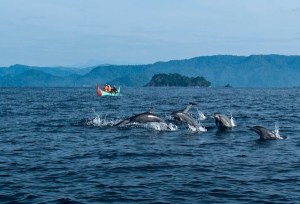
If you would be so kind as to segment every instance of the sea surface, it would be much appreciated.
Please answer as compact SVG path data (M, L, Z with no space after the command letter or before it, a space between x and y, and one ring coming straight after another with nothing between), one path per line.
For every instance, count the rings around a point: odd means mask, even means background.
M120 97L97 97L95 88L0 88L0 203L300 203L300 88L280 89L193 88L124 88ZM134 124L124 128L118 128L113 125L128 117L152 109L167 122L167 127L160 124ZM206 131L193 132L185 125L179 125L172 122L170 112L185 108L191 102L197 103L189 111ZM279 130L279 134L289 138L285 140L259 141L259 136L245 126L260 125L274 131ZM236 125L233 129L219 132L211 115L216 111L233 117ZM202 120L204 114L207 120Z

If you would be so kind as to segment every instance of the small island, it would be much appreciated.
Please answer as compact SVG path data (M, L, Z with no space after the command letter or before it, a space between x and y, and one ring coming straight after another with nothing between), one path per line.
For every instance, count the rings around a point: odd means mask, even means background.
M198 87L209 87L211 84L211 82L207 81L205 78L200 76L196 77L189 77L181 75L177 73L166 74L162 73L160 74L155 74L152 78L150 82L145 85L146 86L159 86L161 87L166 86L185 87L189 87L193 86Z

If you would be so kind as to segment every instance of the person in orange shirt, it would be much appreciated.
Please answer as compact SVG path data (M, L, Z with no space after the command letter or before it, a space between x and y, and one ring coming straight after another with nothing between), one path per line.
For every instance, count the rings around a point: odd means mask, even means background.
M104 90L105 91L107 92L108 90L108 85L106 84L105 83Z

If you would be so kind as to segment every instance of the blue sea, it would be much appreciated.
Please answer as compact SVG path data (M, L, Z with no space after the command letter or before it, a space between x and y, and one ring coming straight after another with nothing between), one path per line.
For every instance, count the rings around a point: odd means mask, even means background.
M0 88L0 203L295 203L300 202L300 88L278 89L193 88L124 88L120 97L98 97L94 88ZM152 108L161 117L167 121L168 127L158 124L136 124L123 128L113 126L123 119L139 113L147 111ZM196 103L189 112L206 131L191 131L187 126L173 123L170 116L171 112L185 108L191 102ZM259 136L245 126L261 125L289 138L283 140L259 140ZM216 111L233 117L236 127L225 131L218 131L212 116Z

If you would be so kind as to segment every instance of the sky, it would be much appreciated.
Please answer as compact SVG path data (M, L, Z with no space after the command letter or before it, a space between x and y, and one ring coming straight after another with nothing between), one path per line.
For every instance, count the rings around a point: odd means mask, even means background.
M14 0L0 0L0 66L9 66L15 64L23 64L35 66L59 66L82 67L104 64L145 64L176 59L184 59L199 56L205 56L222 54L227 55L275 54L294 55L300 55L300 0L167 0Z

